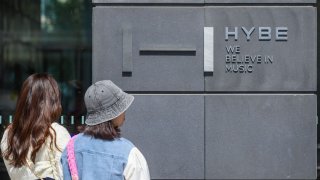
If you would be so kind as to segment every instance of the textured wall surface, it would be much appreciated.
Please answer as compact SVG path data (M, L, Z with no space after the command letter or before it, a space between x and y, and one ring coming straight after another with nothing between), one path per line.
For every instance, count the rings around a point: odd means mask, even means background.
M316 32L316 8L312 6L315 0L278 0L263 0L259 1L249 0L204 0L200 1L188 0L135 0L92 0L96 3L93 9L93 81L110 79L126 91L134 93L135 101L126 114L126 121L122 130L123 136L133 141L147 158L152 179L310 179L316 179L317 98L314 93L317 89ZM237 70L231 69L231 65L239 66Z
M202 9L193 7L181 8L153 7L151 8L139 7L130 8L126 7L95 7L93 13L94 22L93 33L93 47L94 51L93 76L93 80L99 80L108 77L124 89L128 91L203 91L204 87L203 78L203 41L204 13ZM124 49L129 49L126 62L132 63L132 75L128 77L122 76L123 68L123 53ZM123 35L124 28L131 36L133 45L127 48L128 44L123 44L123 40L126 41L126 37L131 38Z
M123 135L132 141L144 154L149 164L150 171L152 178L159 179L204 179L204 97L196 95L135 95L135 101L126 114L126 121L123 130Z
M317 85L316 79L317 75L316 60L316 11L315 7L207 7L205 10L205 26L214 27L215 36L214 49L215 56L214 61L215 68L212 76L207 76L205 80L205 84L206 91L316 91ZM286 28L287 39L285 41L277 40L276 29L277 28ZM265 33L271 36L265 40L259 40L260 28L270 29L270 33ZM225 41L225 28L228 27L228 32L235 32L237 27L237 34L238 38L236 41L234 36L229 36ZM229 53L225 49L236 46L240 48L239 53ZM253 30L248 39L244 30L248 31ZM229 57L234 56L236 60L227 60L227 56ZM251 73L245 68L249 68L253 71ZM228 73L226 68L231 68ZM244 71L240 71L242 65Z
M317 176L315 170L317 157L316 146L317 137L316 130L316 95L209 95L205 97L205 144L206 178L211 179L229 179L237 177L239 179L285 179L289 178L296 179L312 179Z

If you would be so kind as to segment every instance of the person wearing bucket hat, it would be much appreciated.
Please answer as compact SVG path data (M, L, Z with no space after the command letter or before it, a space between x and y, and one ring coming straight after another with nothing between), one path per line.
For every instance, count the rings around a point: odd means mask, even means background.
M103 80L95 83L88 88L85 94L84 100L87 109L86 126L83 132L72 138L67 147L62 154L61 161L63 168L64 180L73 179L80 179L89 180L93 179L134 180L151 180L147 163L141 152L131 142L120 135L120 127L123 123L125 119L125 112L130 106L134 100L133 96L124 92L110 80Z

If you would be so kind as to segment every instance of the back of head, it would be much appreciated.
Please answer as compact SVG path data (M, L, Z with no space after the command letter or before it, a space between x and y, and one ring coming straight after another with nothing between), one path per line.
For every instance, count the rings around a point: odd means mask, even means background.
M16 168L26 164L26 158L29 148L32 147L31 159L34 161L37 153L45 141L48 136L55 142L54 137L50 131L51 123L55 121L61 114L62 107L61 106L61 98L59 88L57 83L52 76L45 73L33 74L26 79L23 84L20 92L12 125L9 130L8 137L8 148L4 157L9 160L9 155L13 155L11 162Z
M85 135L89 135L94 137L94 138L111 140L115 138L120 137L120 131L119 127L114 125L113 121L126 111L134 100L133 96L124 92L110 80L103 80L95 83L88 88L85 94L85 98L84 98L87 110L87 117L85 122L87 125L84 132Z
M50 75L45 73L40 73L38 74L34 74L30 76L24 81L17 103L16 112L15 116L20 115L24 117L28 117L33 116L33 121L29 121L31 123L37 120L41 122L38 123L42 123L44 122L39 120L43 119L37 117L42 117L46 119L50 124L60 116L62 108L61 105L61 98L59 88L57 83L54 78ZM26 120L22 120L25 122L26 124Z

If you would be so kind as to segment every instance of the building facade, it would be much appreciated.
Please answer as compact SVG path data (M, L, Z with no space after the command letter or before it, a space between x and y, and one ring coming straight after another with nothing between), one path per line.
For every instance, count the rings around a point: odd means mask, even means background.
M124 136L131 140L141 149L148 162L152 179L315 179L317 175L317 139L318 85L317 81L319 66L317 62L317 12L318 2L314 0L135 0L61 0L54 1L37 0L2 0L0 6L0 113L1 135L8 124L12 122L17 95L24 79L34 72L49 72L57 79L62 93L63 116L57 121L65 126L73 135L80 132L86 115L82 96L87 88L93 82L104 79L110 79L126 91L135 95L135 101L126 114L126 122L122 130ZM8 179L4 164L0 161L1 179Z

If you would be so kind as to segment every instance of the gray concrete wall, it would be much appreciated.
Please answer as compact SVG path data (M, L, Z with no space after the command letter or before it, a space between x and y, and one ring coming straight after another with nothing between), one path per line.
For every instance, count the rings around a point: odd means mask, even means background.
M205 7L205 26L214 27L215 38L214 47L214 62L215 68L212 76L205 76L206 91L316 91L317 85L316 79L317 75L316 60L316 7L232 7L221 6L217 7ZM286 29L286 40L277 39L277 28L281 28ZM267 33L269 37L261 40L260 33L261 28L268 29L269 33ZM225 37L226 31L226 27L230 33L236 32L237 39L232 35ZM226 48L239 48L239 52L228 52ZM249 32L252 30L251 34L247 36L245 32ZM240 71L242 66L244 70Z
M115 1L111 0L93 0L93 81L108 79L112 80L126 91L134 94L136 100L127 112L125 125L122 130L123 136L133 141L147 158L152 179L310 179L316 179L317 97L313 92L317 91L316 16L315 0L306 1L298 0L292 1L284 0L280 1L266 0L260 1L232 0L228 1L210 0L195 1L191 0L170 1L128 0Z

